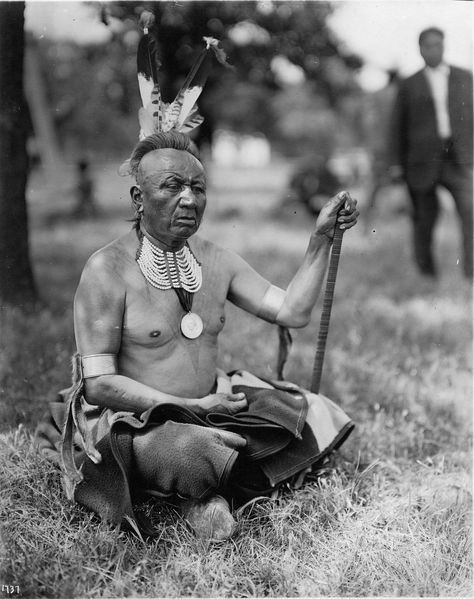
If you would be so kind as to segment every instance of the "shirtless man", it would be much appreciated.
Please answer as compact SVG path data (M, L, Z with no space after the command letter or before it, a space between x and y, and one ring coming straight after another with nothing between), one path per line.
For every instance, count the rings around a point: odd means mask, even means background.
M206 205L206 182L204 170L188 137L178 133L157 135L138 144L132 156L136 183L130 190L137 217L137 228L96 252L86 264L75 296L74 323L78 351L82 357L84 380L84 396L89 404L139 414L160 404L173 404L187 408L202 417L211 412L235 413L246 408L247 402L243 393L215 392L218 335L224 325L224 310L226 299L255 316L288 327L303 327L307 325L324 280L337 213L343 205L336 224L346 230L356 224L358 213L355 202L348 193L340 194L329 201L318 216L303 262L286 290L273 286L236 254L221 248L197 235ZM172 289L162 290L149 283L137 259L137 250L143 241L166 252L177 252L187 245L202 267L202 286L193 294L192 313L199 315L203 325L202 332L196 337L181 327L185 312L178 296ZM212 429L229 448L240 449L246 441L235 433ZM152 431L135 437L134 446L138 457L142 447L150 442ZM146 479L149 460L137 458L137 467Z
M204 322L203 333L196 339L188 339L179 331L183 310L176 295L149 286L135 260L138 242L135 230L96 252L89 260L83 272L75 299L75 328L78 352L82 355L110 354L118 356L118 373L86 379L86 395L89 402L119 410L141 412L160 403L177 403L202 414L221 405L232 413L245 407L245 399L231 394L208 394L215 381L217 357L217 337L223 327L224 307L226 299L250 313L283 326L296 328L306 326L322 286L338 209L345 202L345 211L339 218L341 228L351 228L358 218L355 203L348 195L346 199L332 198L317 221L302 264L286 291L274 287L238 256L196 235L206 206L206 182L202 164L188 152L168 148L149 152L140 162L136 185L131 188L132 201L142 216L141 225L144 235L155 245L166 251L178 251L187 242L203 266L202 287L194 296L193 309ZM279 307L274 315L266 308L264 298L271 295L272 304Z

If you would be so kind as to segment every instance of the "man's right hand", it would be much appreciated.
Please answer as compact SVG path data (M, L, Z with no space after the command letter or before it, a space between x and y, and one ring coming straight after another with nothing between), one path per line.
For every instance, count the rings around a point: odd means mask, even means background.
M187 407L197 415L202 417L210 413L223 413L232 415L246 408L247 406L247 401L244 393L215 393L201 398L189 400Z

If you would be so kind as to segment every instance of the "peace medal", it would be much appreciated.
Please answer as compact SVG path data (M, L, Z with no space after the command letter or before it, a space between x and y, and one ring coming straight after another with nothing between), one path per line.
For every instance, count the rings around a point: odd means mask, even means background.
M192 312L189 312L183 316L180 324L181 330L184 336L190 339L194 339L200 336L203 330L203 324L202 320L199 315Z

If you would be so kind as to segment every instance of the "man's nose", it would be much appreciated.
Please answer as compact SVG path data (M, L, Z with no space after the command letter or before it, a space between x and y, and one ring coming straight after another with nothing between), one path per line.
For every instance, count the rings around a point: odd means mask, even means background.
M194 205L196 202L195 194L192 190L191 186L187 185L183 185L180 195L180 202L187 205Z

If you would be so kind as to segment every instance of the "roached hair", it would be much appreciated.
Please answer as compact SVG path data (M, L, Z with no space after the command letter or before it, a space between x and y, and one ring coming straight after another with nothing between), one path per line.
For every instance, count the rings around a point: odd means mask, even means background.
M132 175L136 178L139 165L143 157L150 152L161 149L174 149L188 152L200 161L199 151L196 145L186 134L176 131L167 131L153 134L138 142L134 148L130 160L130 170Z

